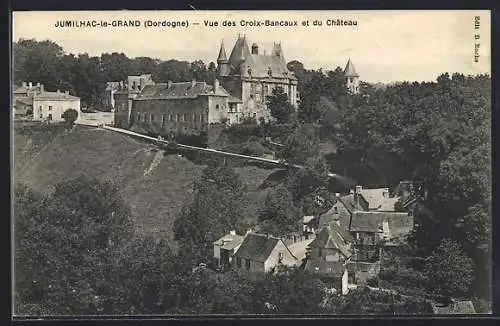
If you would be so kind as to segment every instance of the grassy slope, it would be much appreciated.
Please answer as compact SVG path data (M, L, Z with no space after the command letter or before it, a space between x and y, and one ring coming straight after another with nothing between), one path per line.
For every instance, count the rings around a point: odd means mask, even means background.
M163 155L157 152L156 148L129 137L100 129L81 127L77 127L71 132L58 134L53 140L45 139L45 146L37 146L38 154L32 162L16 173L15 181L22 181L41 191L50 191L51 187L61 181L73 178L81 174L105 180L113 180L120 185L123 195L128 201L136 218L137 231L164 237L172 241L172 224L179 214L183 205L192 198L192 184L200 176L204 166L197 165L185 158L174 155ZM252 166L235 168L247 190L244 200L246 208L245 216L254 219L265 198L265 192L256 189L272 171ZM26 145L39 136L35 134L15 134L14 159L19 163L24 162L35 154L33 149ZM148 173L144 173L150 169L152 161L159 163Z

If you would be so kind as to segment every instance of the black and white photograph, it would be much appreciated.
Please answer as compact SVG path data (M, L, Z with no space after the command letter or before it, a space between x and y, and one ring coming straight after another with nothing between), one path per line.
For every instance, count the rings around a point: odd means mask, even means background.
M491 19L489 10L163 11L16 11L12 13L11 65L12 309L13 318L137 316L173 317L192 316L250 317L311 316L435 316L492 314L492 244Z

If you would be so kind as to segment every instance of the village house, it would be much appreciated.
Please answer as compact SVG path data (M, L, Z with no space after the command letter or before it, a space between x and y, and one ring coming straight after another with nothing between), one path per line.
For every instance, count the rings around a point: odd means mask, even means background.
M229 233L230 234L225 235L213 243L214 247L214 266L219 269L223 270L227 270L231 268L232 259L234 254L238 249L244 240L245 236L239 235L238 236L234 230Z
M263 274L273 271L278 265L289 266L297 266L302 262L296 257L292 253L285 243L279 238L269 235L251 232L247 234L241 245L233 256L233 268L237 271L243 273L247 273L256 275Z
M272 51L268 54L259 52L259 47L255 42L249 47L246 37L239 35L228 59L222 41L217 61L218 67L217 75L225 89L231 94L230 103L229 118L231 123L240 122L242 118L250 118L270 120L271 116L266 104L267 96L271 95L274 88L280 87L288 96L289 102L297 109L299 101L299 94L297 90L298 80L287 67L282 48L280 43L274 43Z
M345 230L340 227L340 221L334 221L319 232L316 237L309 245L306 264L303 268L322 279L333 283L334 287L343 294L347 294L348 288L349 275L347 265L354 253L354 245L355 241L351 235Z
M34 86L32 82L23 82L21 86L14 89L13 92L14 117L25 117L37 121L51 121L56 122L65 121L62 117L63 113L69 109L73 109L77 111L80 116L81 111L80 104L80 98L75 96L70 95L68 91L64 92L58 90L55 92L46 91L43 84L38 83Z
M57 91L53 92L42 91L33 95L33 120L37 121L52 121L57 122L64 121L63 116L64 112L70 109L77 111L79 116L81 115L80 98L75 96L70 95L68 91L64 92Z
M35 86L32 82L22 82L22 86L14 87L13 92L12 107L13 105L13 115L17 117L29 116L31 117L33 113L33 97L34 95L44 91L44 86L38 82Z

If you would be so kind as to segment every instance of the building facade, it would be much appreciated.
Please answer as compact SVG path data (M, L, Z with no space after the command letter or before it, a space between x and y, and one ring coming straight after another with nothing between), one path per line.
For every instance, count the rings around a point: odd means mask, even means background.
M298 82L292 71L288 70L281 45L281 43L275 43L270 54L263 53L259 53L259 48L257 44L253 43L250 49L245 36L239 36L228 58L222 41L217 61L218 66L218 70L217 74L223 86L239 103L236 113L230 113L231 117L238 115L239 118L254 118L258 120L262 118L268 121L272 118L266 104L266 97L271 95L274 88L281 87L288 96L289 102L297 109L299 102L299 94L297 88ZM232 118L231 121L237 122L237 118Z
M215 123L219 123L228 118L229 104L228 99L230 94L222 88L217 80L212 85L194 80L190 82L175 83L171 82L152 85L146 85L144 89L134 97L131 110L130 123L138 125L144 124L160 132L176 134L196 134L202 131L206 131L209 125Z
M52 121L57 122L64 121L63 117L63 113L69 109L77 110L79 116L81 115L80 104L80 98L69 94L69 92L60 92L58 89L57 92L48 92L44 91L33 95L33 120L38 121Z
M270 272L277 267L281 265L286 266L297 266L300 262L281 239L268 235L254 233L252 232L247 234L244 240L236 252L233 257L233 267L237 272L251 274L264 274Z
M138 96L147 85L155 85L150 73L137 76L128 76L126 80L119 83L118 89L113 91L113 95L115 119L115 125L118 127L126 128L130 127L132 120L131 113L132 115L132 108L134 99Z

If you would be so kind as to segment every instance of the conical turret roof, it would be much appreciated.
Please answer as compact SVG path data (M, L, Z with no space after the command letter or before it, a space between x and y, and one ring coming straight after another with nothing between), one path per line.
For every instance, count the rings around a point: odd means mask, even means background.
M217 61L220 62L228 62L225 50L223 41L222 40L219 53Z
M349 59L346 66L344 71L344 75L347 77L359 77L359 73L358 75L357 73L350 59Z

